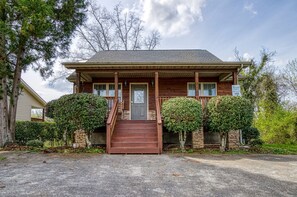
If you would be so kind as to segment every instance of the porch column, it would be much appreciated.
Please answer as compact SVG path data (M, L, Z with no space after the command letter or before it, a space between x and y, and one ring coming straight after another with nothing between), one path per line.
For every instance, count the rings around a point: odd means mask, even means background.
M159 72L155 72L155 99L159 99L159 83L158 78L159 80L158 73Z
M197 98L198 100L199 96L199 73L197 72L195 72L195 98Z
M114 75L115 90L115 99L118 100L118 72L115 72Z
M238 71L234 71L232 74L233 80L233 85L238 85Z
M77 71L76 72L76 93L80 93L80 87L81 73Z

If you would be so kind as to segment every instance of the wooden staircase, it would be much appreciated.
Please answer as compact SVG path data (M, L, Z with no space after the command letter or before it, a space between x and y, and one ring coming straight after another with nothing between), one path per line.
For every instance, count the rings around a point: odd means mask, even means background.
M126 154L131 153L139 154L148 153L154 153L154 154L158 153L158 145L157 128L156 121L142 120L117 120L112 137L111 138L111 142L110 153Z

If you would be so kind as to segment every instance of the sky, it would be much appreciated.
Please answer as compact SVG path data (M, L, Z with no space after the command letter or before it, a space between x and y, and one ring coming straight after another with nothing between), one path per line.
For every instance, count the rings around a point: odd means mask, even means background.
M284 66L291 60L297 58L297 0L192 0L122 0L121 3L124 9L136 11L144 22L145 29L150 30L157 29L161 34L161 38L160 45L155 49L206 49L224 61L235 61L234 50L236 47L241 55L248 59L252 58L259 59L260 52L263 48L276 53L273 60L273 65L280 69ZM22 77L44 100L48 101L59 98L62 95L71 93L72 89L71 83L58 85L54 87L49 86L48 81L44 81L38 74L31 70L23 73ZM100 0L100 4L109 9L113 9L111 8L120 1ZM57 60L54 70L60 70L62 60Z

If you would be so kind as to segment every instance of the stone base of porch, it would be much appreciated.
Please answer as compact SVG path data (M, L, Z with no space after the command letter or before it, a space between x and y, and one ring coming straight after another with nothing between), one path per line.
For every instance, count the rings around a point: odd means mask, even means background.
M228 148L231 149L238 149L240 144L239 135L240 135L238 130L236 131L230 131L228 134Z
M192 132L192 148L197 149L205 148L204 147L204 131L202 126L200 129L201 130L199 130Z
M85 148L87 145L86 135L85 131L81 130L78 130L74 132L74 140L73 147L76 148Z

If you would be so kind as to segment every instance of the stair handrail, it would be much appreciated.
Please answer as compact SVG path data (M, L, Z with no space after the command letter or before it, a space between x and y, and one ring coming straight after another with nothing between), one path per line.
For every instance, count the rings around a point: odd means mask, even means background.
M162 135L162 125L161 110L159 99L160 98L156 98L156 117L157 127L158 143L158 148L160 155L162 152L163 146L162 137L163 133Z
M106 152L109 153L110 153L111 144L111 140L114 129L116 123L118 111L118 99L114 99L113 107L112 108L109 114L106 124Z

